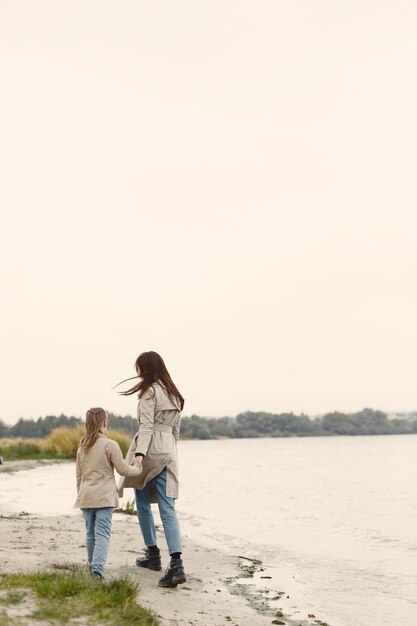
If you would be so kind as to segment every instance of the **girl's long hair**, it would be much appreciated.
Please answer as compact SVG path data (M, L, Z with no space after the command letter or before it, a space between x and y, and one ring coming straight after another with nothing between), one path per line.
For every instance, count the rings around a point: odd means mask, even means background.
M129 389L119 393L126 396L138 393L140 399L153 383L158 382L163 386L169 397L175 404L175 399L182 410L184 405L184 399L172 380L170 375L161 356L157 353L153 351L149 351L140 354L136 360L134 365L138 376L140 378L139 382Z
M94 445L98 438L100 429L103 425L103 421L107 419L107 412L102 408L98 407L89 409L86 414L86 433L80 441L80 445L84 451L87 451Z

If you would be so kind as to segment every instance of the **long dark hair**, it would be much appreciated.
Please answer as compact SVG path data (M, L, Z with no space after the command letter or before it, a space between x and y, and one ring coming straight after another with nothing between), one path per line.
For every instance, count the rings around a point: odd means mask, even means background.
M157 353L153 351L148 351L140 354L136 360L134 365L137 375L140 379L138 383L126 391L121 391L120 394L126 396L138 393L140 399L153 383L158 382L163 386L172 402L176 399L182 411L184 404L184 399L174 383L169 373L161 356Z

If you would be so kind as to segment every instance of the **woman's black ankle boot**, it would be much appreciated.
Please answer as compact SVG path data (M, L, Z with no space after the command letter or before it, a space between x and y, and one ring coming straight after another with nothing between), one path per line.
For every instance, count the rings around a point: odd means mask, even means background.
M161 571L162 567L160 552L159 548L151 547L153 548L147 548L145 552L145 556L136 558L136 565L139 567L146 568L155 571Z
M158 585L161 587L175 587L179 584L186 582L186 576L184 570L183 563L181 558L172 558L164 576L160 579Z

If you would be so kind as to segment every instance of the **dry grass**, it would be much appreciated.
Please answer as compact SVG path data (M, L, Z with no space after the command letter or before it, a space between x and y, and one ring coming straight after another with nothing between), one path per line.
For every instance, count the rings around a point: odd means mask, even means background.
M73 428L63 427L55 429L52 431L45 441L44 445L44 449L59 457L71 458L75 458L80 439L85 433L85 428L82 426L78 426Z
M63 427L53 430L49 436L45 439L0 439L0 456L3 456L6 461L11 460L52 458L61 459L75 459L79 441L86 431L82 425L72 428ZM123 455L126 455L130 442L129 436L117 431L109 430L107 434L109 438L116 440L120 446Z

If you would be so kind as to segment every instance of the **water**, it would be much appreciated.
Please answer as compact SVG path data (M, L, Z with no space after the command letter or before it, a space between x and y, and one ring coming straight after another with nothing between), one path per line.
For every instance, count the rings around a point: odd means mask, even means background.
M178 509L183 531L198 541L235 554L245 554L259 557L277 573L271 584L281 590L284 569L294 576L294 587L291 591L315 612L335 626L408 626L415 623L414 615L417 608L417 556L416 533L417 507L417 435L380 437L228 440L220 441L185 441L180 443L181 488ZM13 475L1 474L0 512L22 510L47 514L70 513L75 496L74 465L66 464L30 470ZM125 501L133 496L129 489Z
M186 511L200 511L212 536L214 530L247 540L269 559L273 557L288 564L302 583L305 597L319 610L324 610L332 624L337 622L344 626L404 626L416 623L417 593L417 556L416 533L417 507L417 436L390 436L386 437L275 439L208 442L195 442L182 448L182 466L200 468L199 479L205 488L200 490L196 480L182 490L180 506Z

